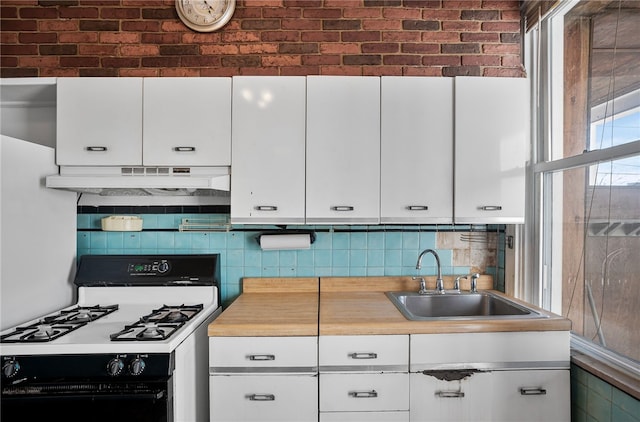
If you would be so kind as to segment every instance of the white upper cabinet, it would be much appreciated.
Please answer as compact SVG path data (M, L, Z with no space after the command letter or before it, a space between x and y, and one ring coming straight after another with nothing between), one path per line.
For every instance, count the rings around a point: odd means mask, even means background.
M57 89L57 164L74 166L229 166L231 151L231 78L59 78Z
M233 78L233 115L231 197L231 222L236 223L259 223L303 224L305 220L305 137L306 77L264 77L242 76Z
M455 206L454 217L455 223L524 223L525 177L525 168L528 122L528 80L524 78L455 77L455 153L454 200Z
M57 78L57 140L56 161L57 165L140 165L142 161L142 101L143 82L142 78L112 78Z
M168 78L144 78L143 133L143 164L149 166L229 166L231 162L231 78Z
M381 84L381 197L380 216L381 223L453 223L453 79L440 77L382 77Z
M308 76L307 81L307 138L306 173L306 224L352 223L373 224L379 223L380 177L380 77Z

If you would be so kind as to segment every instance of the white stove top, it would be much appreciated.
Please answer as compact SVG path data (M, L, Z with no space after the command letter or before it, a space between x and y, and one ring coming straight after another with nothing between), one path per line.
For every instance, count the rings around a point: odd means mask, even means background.
M169 353L176 349L192 332L215 313L220 311L217 296L217 286L163 286L161 287L80 287L78 291L78 303L65 309L72 309L77 306L85 307L99 305L103 306L118 305L117 310L51 341L43 342L13 343L0 342L0 354L5 355L85 354L96 353ZM163 306L194 305L202 304L202 310L197 313L168 338L163 340L121 341L111 340L110 335L121 331L128 325L138 322L140 318ZM43 317L19 325L21 327L37 323ZM16 328L11 328L0 333L4 335L13 332Z

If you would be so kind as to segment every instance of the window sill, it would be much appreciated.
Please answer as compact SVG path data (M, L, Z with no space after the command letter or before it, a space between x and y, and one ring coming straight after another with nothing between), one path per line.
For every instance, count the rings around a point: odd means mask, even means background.
M598 377L640 401L640 368L638 364L623 357L619 357L614 355L607 350L591 343L589 343L580 337L572 334L571 343L571 362L588 372Z

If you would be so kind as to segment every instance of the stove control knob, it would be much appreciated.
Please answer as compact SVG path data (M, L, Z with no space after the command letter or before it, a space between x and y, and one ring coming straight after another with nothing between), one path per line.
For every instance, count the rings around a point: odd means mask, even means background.
M130 362L129 367L129 371L132 375L136 376L141 374L144 370L146 366L145 361L140 358L135 358L134 360Z
M169 269L169 263L165 261L161 261L158 265L158 272L162 274L167 272Z
M123 361L121 359L117 358L112 358L107 365L107 373L112 376L116 376L120 374L125 366Z
M15 376L19 371L21 367L18 361L14 360L10 360L6 362L5 362L2 367L2 371L3 375L7 378L11 378Z

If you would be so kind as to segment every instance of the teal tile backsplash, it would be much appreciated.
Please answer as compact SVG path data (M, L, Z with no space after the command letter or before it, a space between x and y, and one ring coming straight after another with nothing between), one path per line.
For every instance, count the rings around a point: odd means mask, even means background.
M142 214L144 232L100 232L101 218L112 214L78 214L78 256L86 254L170 254L219 253L221 257L221 292L223 304L227 304L239 294L242 277L342 276L363 276L436 275L435 260L426 256L421 270L415 270L418 253L425 248L437 249L441 260L443 275L463 275L478 267L485 273L494 275L497 286L503 281L503 263L496 258L505 254L498 242L498 251L489 251L490 259L477 259L483 262L473 262L472 255L477 256L478 252L463 254L459 248L468 248L465 244L460 245L455 233L450 233L451 226L440 226L450 230L438 232L439 228L434 226L332 226L302 227L306 229L316 229L316 239L309 250L283 251L262 251L255 238L261 230L246 226L238 226L228 232L182 232L175 230L184 218L207 218L202 214ZM480 256L487 257L482 249Z
M571 365L571 382L572 422L640 422L640 401L593 375L576 365Z

